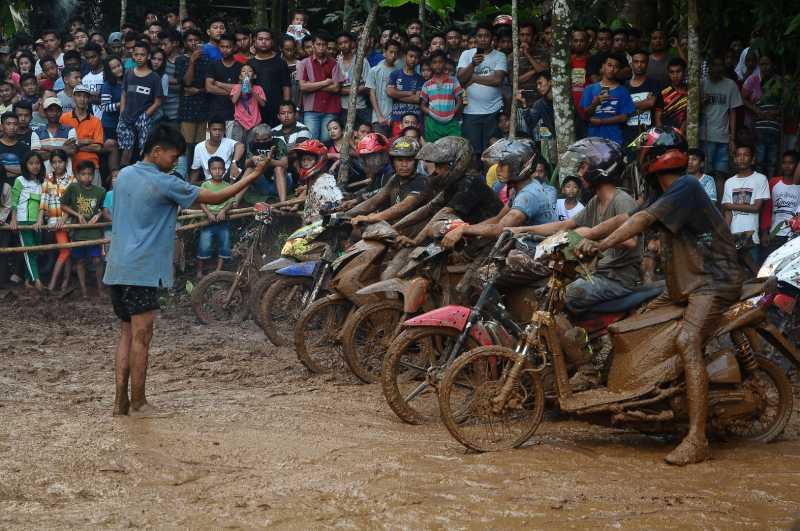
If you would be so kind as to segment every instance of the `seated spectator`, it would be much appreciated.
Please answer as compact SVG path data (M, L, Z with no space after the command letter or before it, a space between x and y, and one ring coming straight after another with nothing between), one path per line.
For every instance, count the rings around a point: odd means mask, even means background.
M234 180L239 177L240 169L235 162L241 160L245 152L245 148L243 144L232 139L225 137L225 119L216 117L211 117L208 122L208 139L195 146L193 160L191 166L190 178L191 182L196 183L211 180L211 175L208 169L208 161L215 156L222 159L226 167L225 177ZM202 169L203 179L200 175Z
M579 177L572 176L565 178L561 186L561 192L564 197L557 200L556 207L556 211L557 221L563 221L572 218L579 213L585 208L578 198L581 191L581 182Z
M278 118L280 125L273 127L272 130L273 137L280 138L284 141L288 149L305 140L312 138L310 131L303 123L297 121L297 111L292 101L283 101L279 104L278 113Z
M216 241L218 257L216 271L222 270L224 261L230 260L230 230L227 213L234 203L234 199L230 198L221 204L202 204L201 207L208 220L209 224L201 228L197 251L196 277L199 281L203 276L203 262L212 258L212 249ZM210 179L202 183L201 188L216 192L220 191L229 186L223 179L226 172L226 164L222 158L214 156L208 159L207 173L211 175Z
M284 141L279 138L274 138L268 125L260 124L251 131L251 138L247 146L248 156L260 155L265 156L270 155L270 159L263 175L251 185L250 189L260 195L276 197L281 201L286 201L289 191L293 189L295 180L288 170L288 150Z

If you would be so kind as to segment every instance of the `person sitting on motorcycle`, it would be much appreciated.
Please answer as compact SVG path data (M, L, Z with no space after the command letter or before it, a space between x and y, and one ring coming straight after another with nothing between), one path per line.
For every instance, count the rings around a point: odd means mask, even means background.
M590 234L587 229L598 226L607 220L636 208L638 203L627 193L618 187L624 170L623 155L620 147L614 142L599 137L590 137L575 142L561 158L560 169L562 183L567 177L579 177L585 186L593 189L594 195L583 210L570 219L532 226L519 227L512 229L515 234L531 233L542 236L549 236L560 231L576 229L583 236ZM641 256L636 236L607 252L599 261L591 279L578 278L567 286L565 296L566 308L576 314L588 311L599 303L623 297L631 293L640 279L639 268ZM587 366L578 371L589 380L596 379L597 375Z
M689 414L689 431L679 446L664 458L669 464L682 465L704 461L710 454L706 433L708 398L708 377L703 357L705 343L717 328L723 312L739 299L743 278L733 238L725 221L696 178L685 173L688 160L686 143L680 132L670 127L648 129L639 143L642 152L642 169L652 194L648 202L634 212L620 214L607 222L601 230L608 234L602 241L582 240L575 250L579 257L606 251L618 247L652 226L658 230L666 276L666 292L647 305L648 310L668 304L686 305L675 344L683 362Z
M429 170L428 182L432 192L436 192L435 196L428 204L416 210L423 213L429 221L414 237L399 237L398 241L401 245L415 247L421 245L428 238L441 238L448 232L465 223L476 224L495 216L502 210L503 206L496 194L488 187L481 175L475 172L466 173L472 162L472 151L468 141L462 137L448 136L424 145L417 155L417 159L425 162ZM405 223L405 218L398 223Z
M463 236L471 236L481 238L496 238L504 229L525 224L541 224L555 221L555 199L545 189L541 181L534 178L538 158L533 142L528 139L501 139L485 150L482 156L483 162L489 165L497 164L497 180L510 189L508 195L512 198L509 205L504 206L497 214L476 224L462 223L450 230L443 238L442 245L447 248L452 248Z
M343 198L343 194L337 185L336 180L332 175L324 171L327 164L327 149L319 140L306 140L289 150L289 157L295 168L296 175L305 188L304 192L305 202L302 214L302 220L305 225L312 223L321 219L321 210L331 210L340 204Z
M389 141L384 135L377 133L370 133L365 136L357 143L355 151L357 158L357 163L363 171L366 179L371 180L367 188L373 192L381 188L388 180L393 173L393 169L389 162L388 152L390 147Z

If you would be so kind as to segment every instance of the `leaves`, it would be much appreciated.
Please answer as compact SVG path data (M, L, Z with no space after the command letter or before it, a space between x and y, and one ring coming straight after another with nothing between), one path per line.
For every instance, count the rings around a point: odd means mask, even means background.
M800 32L800 13L793 18L784 34L786 37L796 32Z

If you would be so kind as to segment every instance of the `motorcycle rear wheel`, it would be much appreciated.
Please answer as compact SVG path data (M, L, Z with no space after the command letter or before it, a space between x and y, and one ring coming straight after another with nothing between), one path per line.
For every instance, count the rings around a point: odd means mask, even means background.
M225 304L228 293L235 280L235 273L228 271L215 271L202 278L194 288L191 295L192 308L198 320L203 324L220 323L242 321L246 318L249 311L247 304L247 295L244 283L240 284L232 294L229 303Z
M384 358L390 344L394 337L394 333L403 314L403 302L398 300L385 300L360 306L348 318L342 331L344 359L353 373L364 383L374 383L379 380Z
M789 421L793 410L793 390L791 382L783 369L765 357L755 356L760 369L748 375L742 385L758 395L762 403L756 415L750 415L744 418L727 421L722 428L723 434L736 439L756 442L767 443L772 441L781 435Z
M263 331L271 343L276 346L286 346L291 344L293 337L295 324L304 308L302 302L303 295L313 287L313 279L302 277L278 277L264 293L259 305L258 314Z
M527 442L542 422L545 403L544 389L539 376L527 361L502 410L496 413L492 402L503 386L509 371L519 357L512 349L497 346L475 348L460 358L446 371L440 387L439 400L441 418L451 435L465 447L480 452L505 450L518 447Z
M294 344L298 360L312 373L320 374L344 367L340 331L352 309L352 303L348 300L336 295L331 295L315 301L302 313L294 328Z
M250 312L254 320L259 327L264 328L259 314L261 301L267 290L275 280L276 275L271 272L267 273L262 273L255 282L250 297Z

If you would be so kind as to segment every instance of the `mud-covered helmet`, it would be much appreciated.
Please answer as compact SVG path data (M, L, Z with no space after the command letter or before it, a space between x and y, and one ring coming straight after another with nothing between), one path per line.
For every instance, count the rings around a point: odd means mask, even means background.
M472 150L469 141L462 137L452 136L447 136L439 139L434 142L425 144L419 151L416 156L417 160L438 164L442 164L446 163L453 164L460 158L465 156L472 157Z
M511 26L513 22L512 16L505 14L501 14L496 16L493 22L494 27L498 26L505 25Z
M371 154L385 152L389 150L389 143L387 139L384 135L377 133L369 133L362 138L357 144L356 149L356 153L361 156Z
M688 162L687 143L680 131L670 126L664 126L650 128L637 139L636 144L639 150L642 170L645 175L650 175L670 170L680 171L686 168Z
M403 136L396 139L392 143L389 152L389 157L415 158L420 149L420 146L418 140L412 137Z
M489 164L501 164L509 166L508 181L520 181L530 178L535 168L535 164L537 159L537 154L534 143L529 139L514 139L504 138L497 141L486 149L482 155L482 162Z
M312 154L316 159L315 164L310 168L305 169L301 167L298 168L298 176L301 181L306 181L321 171L327 165L327 148L318 140L306 140L290 149L289 152L289 157L298 162L300 157L304 154Z
M579 171L584 162L587 166L586 173L583 177L592 187L608 183L617 185L621 182L624 166L624 157L620 145L610 140L599 137L587 137L576 142L569 146L567 150L559 160L559 187L567 177L579 177Z

